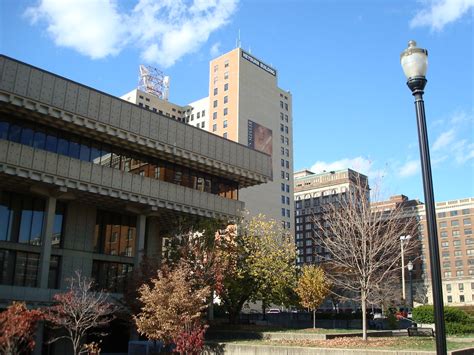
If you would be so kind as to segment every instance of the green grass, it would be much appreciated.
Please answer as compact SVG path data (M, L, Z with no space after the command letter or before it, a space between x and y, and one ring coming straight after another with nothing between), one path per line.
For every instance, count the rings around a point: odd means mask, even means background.
M334 339L336 340L314 341L286 341L264 340L232 341L228 343L238 344L257 345L292 346L322 348L336 348L355 349L353 348L374 349L401 350L417 350L426 351L435 350L435 342L433 338L415 337L391 337L387 338L373 338L366 342L359 338L345 338L342 340ZM471 347L474 347L474 341L460 341L448 340L447 343L448 350L453 350Z

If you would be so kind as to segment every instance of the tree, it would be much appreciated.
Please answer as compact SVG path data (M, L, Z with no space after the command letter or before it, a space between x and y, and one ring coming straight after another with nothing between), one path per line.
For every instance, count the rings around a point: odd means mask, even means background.
M39 310L28 310L25 303L15 302L4 311L0 313L0 353L8 355L22 354L32 351L35 345L34 337L38 321L42 320L44 317L43 313Z
M184 353L194 353L202 348L204 334L206 327L202 321L202 313L206 308L210 290L209 286L198 285L195 281L192 268L184 261L178 263L172 268L166 265L159 270L156 278L152 279L152 286L145 284L139 289L140 299L143 305L140 313L134 318L139 333L146 336L152 340L161 340L167 345L176 344L176 351Z
M295 265L296 253L294 241L280 226L278 222L266 219L262 214L247 220L240 221L237 225L229 227L219 233L219 238L227 241L219 251L221 257L225 262L226 267L223 276L222 288L218 293L229 315L229 322L235 323L244 303L250 300L254 301L261 300L263 309L272 303L279 304L290 304L291 295L296 281L296 269Z
M314 265L307 265L303 266L301 275L299 279L295 290L299 297L302 306L313 310L313 328L315 328L316 314L316 310L329 293L330 285L326 277L323 269Z
M53 328L65 331L66 335L55 337L48 342L52 343L60 339L66 339L70 341L72 345L74 354L79 354L85 350L84 340L88 332L95 331L108 325L114 317L113 315L117 308L113 303L108 302L107 295L101 291L93 292L93 282L87 278L82 276L80 272L76 271L76 276L70 279L69 290L64 293L59 293L54 296L55 304L45 310L46 319L50 322Z
M346 291L348 298L361 303L363 323L363 338L367 340L367 323L366 314L367 304L392 277L400 272L400 235L416 234L418 221L406 211L403 204L396 204L388 208L371 209L370 200L368 194L368 183L359 179L355 185L339 201L327 204L319 218L315 217L315 242L325 248L328 254L323 264L331 283L336 287ZM413 237L409 243L405 243L405 254L413 254L417 242Z

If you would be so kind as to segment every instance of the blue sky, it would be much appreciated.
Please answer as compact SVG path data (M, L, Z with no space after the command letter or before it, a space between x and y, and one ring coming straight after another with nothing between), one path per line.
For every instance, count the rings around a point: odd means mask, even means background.
M411 38L430 52L425 99L431 151L436 201L474 196L473 17L474 0L338 0L334 1L206 0L129 0L125 1L65 0L2 0L0 4L0 44L2 53L117 96L137 87L138 64L145 63L161 68L171 77L170 101L185 104L207 95L209 60L218 54L234 49L240 28L242 47L279 70L279 86L293 93L294 137L294 169L330 170L350 167L368 174L373 185L379 185L384 195L400 193L423 200L414 104L399 63L399 55Z

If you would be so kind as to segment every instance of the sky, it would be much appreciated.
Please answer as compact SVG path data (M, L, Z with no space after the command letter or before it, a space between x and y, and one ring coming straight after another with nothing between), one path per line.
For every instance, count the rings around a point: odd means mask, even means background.
M428 81L424 95L431 155L435 200L443 201L474 196L474 83L473 65L474 39L473 22L474 0L239 0L1 0L0 5L0 52L4 54L119 97L137 86L139 64L149 64L162 70L171 77L170 101L183 105L208 95L209 60L236 47L239 32L243 48L278 70L278 85L293 94L294 142L294 170L309 169L315 172L351 168L368 175L372 186L383 192L381 198L398 193L424 201L414 103L400 65L400 54L412 39L429 52Z

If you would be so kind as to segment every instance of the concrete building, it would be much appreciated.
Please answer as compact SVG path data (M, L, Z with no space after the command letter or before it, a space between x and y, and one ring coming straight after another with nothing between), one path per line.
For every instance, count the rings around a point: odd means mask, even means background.
M143 254L161 255L163 233L170 220L182 215L231 219L239 215L244 205L238 198L239 189L271 181L273 165L269 155L215 135L182 122L188 108L170 105L166 112L146 108L147 103L154 106L153 99L134 91L143 107L128 102L7 57L0 56L0 307L4 307L13 300L25 301L31 305L48 303L56 291L66 287L66 280L78 269L85 276L93 276L99 287L120 294L126 287L127 276L138 263ZM116 343L123 343L128 338L118 337Z
M474 305L474 237L472 224L474 220L474 197L462 199L438 202L435 205L437 216L437 228L439 241L443 296L445 305ZM432 302L431 278L430 265L430 254L428 242L428 234L426 222L425 205L419 205L418 212L421 223L421 233L423 236L423 265L425 273L425 279L428 304Z
M185 113L184 120L189 124L211 132L217 135L253 148L272 157L273 181L261 185L240 190L240 199L244 201L249 212L254 215L260 213L280 221L290 232L294 231L291 222L293 218L293 156L292 97L290 93L278 87L276 70L240 48L235 49L211 61L209 73L209 96L182 107ZM146 103L137 99L136 95L125 94L122 98L139 105ZM159 106L150 105L151 109L160 110ZM157 105L165 103L155 100ZM138 98L147 95L140 93Z
M315 219L322 215L324 206L335 202L342 198L346 194L357 186L363 186L368 189L368 182L366 176L350 169L344 169L342 170L327 172L316 174L308 170L299 171L294 174L295 223L295 235L298 257L297 261L300 265L306 263L319 263L325 260L329 257L329 253L325 250L324 246L320 245L315 242L314 233L315 227L314 223Z

